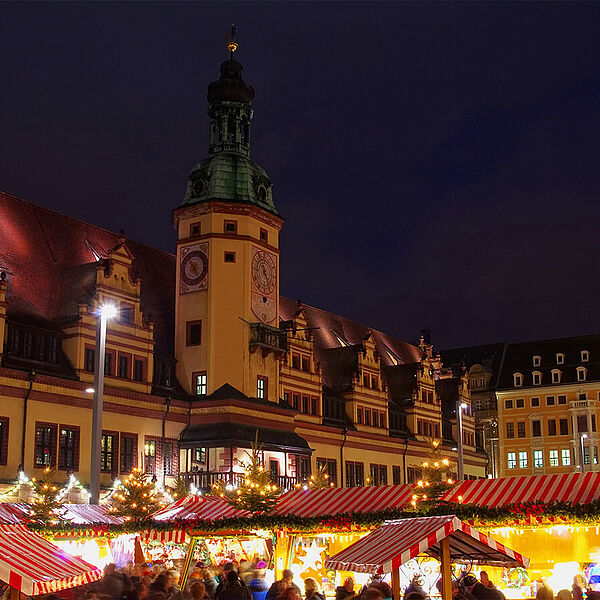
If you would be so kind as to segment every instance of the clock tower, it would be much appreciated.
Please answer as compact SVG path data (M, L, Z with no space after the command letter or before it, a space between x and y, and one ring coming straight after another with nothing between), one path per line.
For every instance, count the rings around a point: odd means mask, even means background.
M279 329L279 253L278 238L283 222L274 205L271 180L263 169L250 160L250 129L254 91L242 78L242 65L232 57L237 45L230 42L231 57L220 66L220 78L208 86L208 114L210 121L209 156L191 170L183 203L174 211L174 224L177 230L177 254L175 340L177 378L191 395L208 396L225 384L229 384L247 396L277 402L279 386L279 358L286 345L285 332Z

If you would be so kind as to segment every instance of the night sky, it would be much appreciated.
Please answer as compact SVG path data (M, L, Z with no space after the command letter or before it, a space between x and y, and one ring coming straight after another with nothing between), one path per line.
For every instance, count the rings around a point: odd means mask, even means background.
M281 294L355 319L411 342L417 339L420 326L431 326L436 348L600 332L599 226L600 172L600 3L284 3L76 3L0 3L0 189L170 251L175 248L171 212L183 199L188 171L207 154L206 88L225 59L224 38L230 23L237 24L244 77L255 89L252 158L267 170L273 182L276 206L286 221L281 238Z

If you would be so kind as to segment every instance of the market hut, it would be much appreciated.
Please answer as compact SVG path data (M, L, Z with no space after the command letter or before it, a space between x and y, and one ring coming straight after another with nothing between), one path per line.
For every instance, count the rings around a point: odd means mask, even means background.
M528 567L529 559L497 542L468 525L453 515L446 515L389 521L344 550L326 560L325 565L330 569L377 574L391 573L394 598L400 598L400 574L399 569L402 564L424 553L440 560L443 589L442 594L443 600L452 600L451 575L451 563L456 562L464 562L468 564L507 565Z
M56 546L42 537L30 531L23 525L0 525L0 578L11 586L11 600L17 599L21 593L29 596L33 596L55 592L95 581L101 577L101 571L78 557L72 556L62 551Z

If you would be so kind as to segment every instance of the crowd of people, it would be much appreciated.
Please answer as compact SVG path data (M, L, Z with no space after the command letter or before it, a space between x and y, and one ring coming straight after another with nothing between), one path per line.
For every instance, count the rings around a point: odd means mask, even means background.
M186 585L181 588L179 571L148 564L135 565L131 564L119 570L113 563L105 567L102 579L92 584L77 589L74 600L326 600L316 579L308 577L302 581L303 591L294 581L294 573L287 569L283 571L281 579L269 585L265 578L267 565L263 560L255 564L227 562L218 568L206 567L201 563L197 563L190 573ZM498 590L485 571L481 571L479 580L472 574L467 573L452 582L452 600L506 600L504 594ZM378 576L373 576L366 585L357 587L352 577L347 577L342 585L335 589L335 600L394 600L391 587ZM556 594L546 583L539 581L532 584L531 596L538 600L583 600L585 585L576 576L571 589L562 589ZM419 576L415 576L402 595L404 600L428 600L429 596L423 589ZM600 600L600 593L588 589L585 593L586 600ZM64 600L57 595L50 594L44 600ZM441 578L436 584L439 595L443 595Z

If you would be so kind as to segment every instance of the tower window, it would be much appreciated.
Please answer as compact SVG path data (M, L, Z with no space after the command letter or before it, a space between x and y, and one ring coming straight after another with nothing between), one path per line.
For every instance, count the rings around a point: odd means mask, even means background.
M205 371L200 373L196 373L194 377L194 388L197 395L201 395L203 396L207 394L207 375Z
M268 233L266 229L262 228L260 228L260 240L266 243L268 242Z
M263 376L258 376L257 381L257 398L262 399L266 399L267 393L268 379Z
M227 233L232 234L236 234L237 232L237 221L233 220L225 220L224 223L224 232Z
M225 251L224 256L224 262L229 263L235 263L236 261L236 254L235 252Z
M202 338L202 321L198 320L199 321L190 321L186 323L186 345L189 346L200 345Z
M195 222L190 225L190 236L197 236L201 234L201 226L200 222Z

